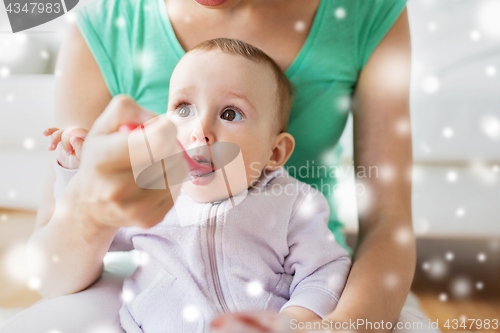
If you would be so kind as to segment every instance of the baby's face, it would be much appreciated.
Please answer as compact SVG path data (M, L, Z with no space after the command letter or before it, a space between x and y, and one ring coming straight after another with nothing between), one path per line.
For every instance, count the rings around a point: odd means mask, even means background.
M209 152L207 148L207 138L210 145L225 142L237 145L241 150L243 161L234 168L225 170L229 179L239 178L237 189L231 186L233 196L243 191L257 179L272 155L273 140L277 134L272 131L275 127L277 107L276 102L277 83L273 71L264 64L254 62L240 56L227 54L220 51L196 51L186 55L175 68L171 78L167 116L175 123L178 133L178 139L191 157L210 162ZM205 202L220 200L227 196L226 187L221 173L215 173L208 177L198 177L191 175L191 181L184 184L183 189L198 202ZM240 169L244 168L245 173Z

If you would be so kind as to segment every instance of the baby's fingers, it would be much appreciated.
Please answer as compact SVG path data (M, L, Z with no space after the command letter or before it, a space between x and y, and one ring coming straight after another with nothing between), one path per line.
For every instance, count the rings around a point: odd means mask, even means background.
M78 137L71 137L70 140L71 145L72 145L75 152L76 157L80 160L81 158L81 153L84 140Z
M60 129L54 127L53 128L49 128L43 131L43 135L45 136L49 136L51 135L58 130Z
M65 130L58 130L54 132L53 132L51 136L48 148L50 150L54 150L57 148L58 144L61 140L61 137L64 131Z
M89 131L79 127L68 127L63 133L61 139L62 144L65 151L67 151L68 155L70 155L73 153L74 147L71 142L71 138L75 137L80 139L84 139Z

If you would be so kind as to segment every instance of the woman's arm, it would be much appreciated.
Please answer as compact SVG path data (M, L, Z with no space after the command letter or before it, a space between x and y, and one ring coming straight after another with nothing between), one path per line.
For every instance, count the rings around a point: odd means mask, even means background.
M76 292L84 289L95 281L100 275L102 271L102 258L107 251L114 234L110 233L100 235L105 239L100 240L94 235L85 235L84 230L79 230L80 226L75 223L64 223L65 219L74 220L70 212L63 212L55 215L55 203L53 192L55 173L53 165L54 153L51 153L46 181L36 219L35 230L30 239L32 269L41 283L39 293L44 297L51 297ZM72 126L77 126L89 129L110 102L111 97L98 66L82 36L77 26L73 23L60 51L57 62L55 79L55 125L60 128ZM88 246L90 239L94 241L95 246ZM42 267L38 267L40 261L45 261ZM54 254L49 257L48 252Z
M88 130L110 102L111 96L107 88L99 68L76 24L72 23L58 56L55 72L55 127L64 128L71 126L78 126ZM55 172L53 166L53 159L50 161L42 199L36 216L36 229L47 224L52 217L55 209L55 203L53 195L53 187L55 180ZM54 152L50 156L54 159Z
M375 51L360 74L353 101L354 137L354 160L356 168L363 167L367 171L371 167L377 167L378 177L372 168L372 178L356 179L357 183L366 186L366 195L357 198L363 202L360 206L365 208L359 211L359 230L358 241L353 258L353 265L347 283L336 310L327 318L339 321L362 319L374 322L396 322L409 291L414 273L416 258L415 240L413 233L411 215L411 181L412 151L410 127L409 100L411 57L411 46L407 13L405 9Z
M119 133L119 126L126 124L148 124L149 149L159 161L169 156L170 163L165 163L164 172L179 177L186 176L188 168L179 151L176 139L177 132L174 124L167 119L143 108L127 96L119 95L111 99L98 68L76 27L74 27L61 53L57 68L58 74L56 113L58 127L75 126L90 129L82 148L81 163L79 170L68 182L60 199L54 207L53 199L46 198L42 205L35 230L29 241L28 251L30 267L35 276L41 283L40 294L45 297L52 297L81 291L98 279L102 271L102 260L119 228L131 226L149 228L161 222L173 205L178 189L170 190L162 177L161 182L165 187L156 191L136 186L129 147L144 147L144 135ZM150 156L137 150L133 161L135 166L148 166L151 162ZM51 189L46 189L45 194L52 197Z

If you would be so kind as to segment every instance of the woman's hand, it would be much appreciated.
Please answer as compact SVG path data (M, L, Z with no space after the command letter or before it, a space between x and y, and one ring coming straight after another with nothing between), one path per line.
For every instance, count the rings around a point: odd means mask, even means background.
M59 129L54 127L48 129L43 132L43 135L50 136L50 140L48 148L50 150L56 150L56 156L57 160L61 166L67 169L78 169L80 164L82 146L85 138L88 133L86 129L79 127L71 127L64 129Z
M320 332L321 325L321 318L313 312L304 308L296 306L289 306L280 313L269 311L243 312L229 314L218 317L211 322L211 333L227 333L231 332L248 333L304 333L312 330Z
M166 184L166 190L151 190L140 188L135 182L130 158L129 147L142 146L137 140L145 140L142 135L129 135L117 130L122 124L142 124L148 121L147 131L149 140L149 147L155 158L155 162L170 156L169 163L165 163L166 173L187 173L187 165L178 152L175 126L163 116L159 116L143 109L127 96L116 96L93 125L85 139L81 154L82 158L79 171L69 183L61 200L61 204L76 210L71 214L92 232L119 228L123 226L138 226L144 228L152 227L161 221L174 204L174 196ZM147 151L143 154L134 154L134 164L150 165L151 161ZM142 157L144 161L136 161Z
M235 332L242 333L284 333L293 332L290 327L290 321L292 318L282 313L266 311L257 311L255 312L244 312L227 314L219 317L212 321L210 328L210 333L231 333Z

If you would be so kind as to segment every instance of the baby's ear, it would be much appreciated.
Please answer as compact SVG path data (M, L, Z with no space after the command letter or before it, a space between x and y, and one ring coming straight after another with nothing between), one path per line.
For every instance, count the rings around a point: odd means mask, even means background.
M282 132L275 137L273 144L273 148L271 156L267 164L266 165L265 169L273 171L278 169L285 164L290 157L294 149L295 145L295 141L292 135L286 132Z

